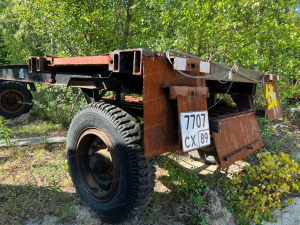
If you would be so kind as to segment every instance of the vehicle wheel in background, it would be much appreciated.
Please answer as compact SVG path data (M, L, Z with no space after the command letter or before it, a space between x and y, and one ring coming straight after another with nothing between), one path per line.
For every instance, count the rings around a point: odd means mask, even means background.
M26 113L31 109L32 105L32 95L30 91L22 84L17 82L9 81L7 82L0 83L0 116L2 116L5 118L14 118Z

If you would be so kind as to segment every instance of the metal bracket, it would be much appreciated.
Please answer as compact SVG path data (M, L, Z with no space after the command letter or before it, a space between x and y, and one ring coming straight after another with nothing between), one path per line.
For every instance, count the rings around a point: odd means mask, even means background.
M119 80L110 78L91 78L85 77L87 78L76 77L72 77L74 78L71 78L67 85L67 87L78 87L88 89L97 89L115 91L120 91L122 83Z
M101 101L100 100L99 90L93 89L89 89L81 88L81 89L88 104L95 102Z

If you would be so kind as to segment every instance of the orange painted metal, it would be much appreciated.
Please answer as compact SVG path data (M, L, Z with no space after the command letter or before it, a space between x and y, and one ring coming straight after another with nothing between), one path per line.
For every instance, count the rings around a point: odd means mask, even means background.
M220 161L221 165L223 169L227 168L235 162L245 157L259 148L263 146L263 142L255 115L255 112L245 112L238 114L225 116L219 119L215 119L219 122L222 122L221 132L217 133L212 132L217 151Z
M109 55L103 55L99 56L95 56L79 57L61 58L53 58L52 63L52 65L56 67L61 66L91 66L96 65L94 66L103 65L108 65L109 63Z
M265 97L266 104L268 115L269 121L282 118L283 114L278 91L277 84L277 80L278 76L276 75L272 75L272 74L265 77L263 85L263 89Z
M144 114L144 133L145 153L145 157L148 157L157 155L172 151L179 150L181 147L179 140L178 113L177 104L179 105L176 100L170 100L169 95L169 87L174 86L205 87L205 79L194 79L185 77L177 73L165 57L157 57L149 55L147 56L143 55L143 85L144 83L143 92ZM193 106L195 102L190 102L192 107L196 110L202 110L196 106L198 105Z

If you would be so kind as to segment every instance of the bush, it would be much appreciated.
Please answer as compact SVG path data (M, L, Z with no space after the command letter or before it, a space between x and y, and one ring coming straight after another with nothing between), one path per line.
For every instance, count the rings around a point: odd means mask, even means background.
M32 111L34 113L36 113L43 119L51 121L53 123L60 124L65 127L68 127L73 117L78 110L86 104L84 97L79 88L68 88L61 86L49 86L37 85L37 93L34 93L34 97L33 99L34 105Z
M278 156L266 152L258 155L260 160L258 165L245 167L245 172L238 174L233 174L232 179L227 180L226 185L228 192L227 198L229 202L229 207L230 211L235 213L235 217L238 223L245 224L249 224L253 222L257 224L264 220L273 222L273 218L270 212L275 209L281 209L283 205L283 200L288 198L288 204L293 204L293 201L288 197L291 193L300 191L299 190L300 181L299 183L300 174L299 165L286 154L282 153Z

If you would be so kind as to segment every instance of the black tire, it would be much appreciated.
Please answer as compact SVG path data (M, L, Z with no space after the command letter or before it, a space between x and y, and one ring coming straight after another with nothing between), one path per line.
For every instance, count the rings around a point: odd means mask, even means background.
M137 120L123 110L113 105L102 102L98 102L87 105L76 114L71 123L68 134L67 143L67 155L70 174L74 185L83 202L89 206L105 220L110 223L119 223L132 217L144 209L150 200L155 184L155 170L153 158L144 158L143 139L142 130Z
M21 115L26 113L31 109L32 105L32 95L30 91L25 86L20 83L11 81L6 82L0 83L0 115L4 117L5 118L15 118Z

